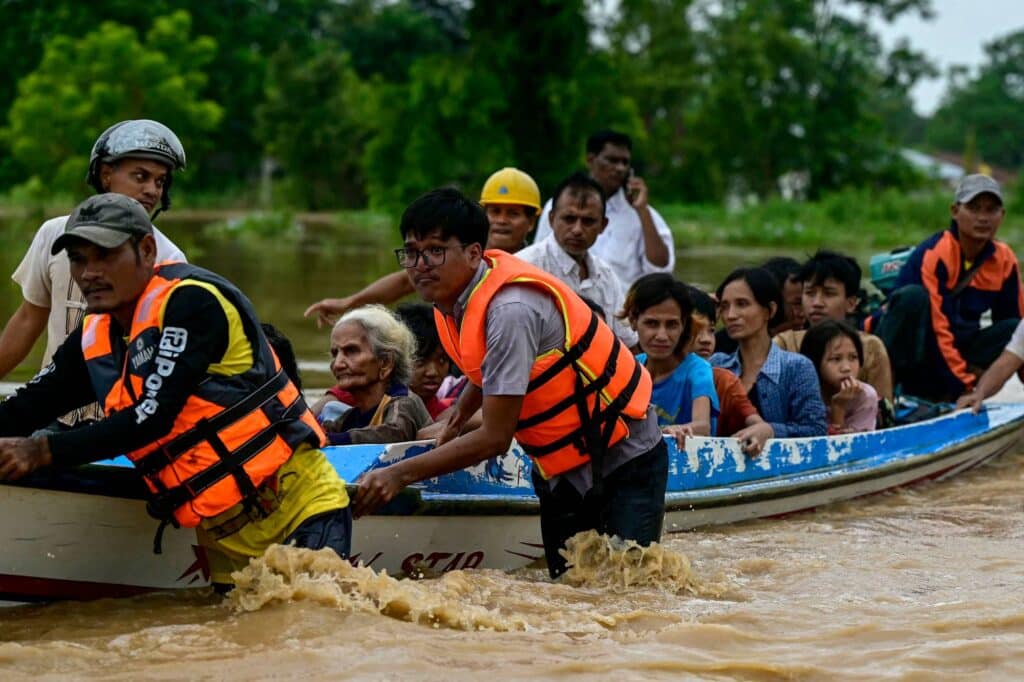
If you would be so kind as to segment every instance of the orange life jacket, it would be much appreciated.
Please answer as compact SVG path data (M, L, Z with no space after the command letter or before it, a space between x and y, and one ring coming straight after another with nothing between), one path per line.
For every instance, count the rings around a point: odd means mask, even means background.
M232 377L208 374L188 398L169 433L140 449L126 453L141 473L152 495L147 507L150 514L164 522L191 528L241 502L251 502L258 487L276 472L303 442L320 447L326 438L296 387L287 377L263 333L250 302L233 284L213 273L181 262L160 265L136 304L127 344L108 314L87 315L83 322L82 349L93 387L106 415L128 409L136 412L140 419L156 410L153 397L187 341L164 331L160 318L166 298L183 279L212 283L237 309L253 352L253 367Z
M563 282L554 276L502 251L489 249L483 256L490 266L483 278L470 294L460 326L452 318L435 309L435 320L442 344L449 356L472 382L479 386L483 379L481 369L486 352L486 312L491 299L504 285L513 284L535 287L552 298L561 314L566 331L564 346L538 356L531 369L530 380L520 413L515 437L543 476L549 478L573 469L595 458L628 435L628 428L622 417L641 419L646 416L652 393L651 376L600 318Z

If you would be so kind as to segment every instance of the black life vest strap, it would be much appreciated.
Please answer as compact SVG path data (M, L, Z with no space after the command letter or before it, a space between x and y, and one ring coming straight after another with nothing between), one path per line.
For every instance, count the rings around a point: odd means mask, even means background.
M596 335L599 326L597 315L591 312L591 319L585 332L572 347L542 373L530 381L527 388L527 392L531 392L539 388L553 378L559 373L571 365L574 366L578 360L589 347Z
M610 380L607 376L601 375L589 384L583 386L582 381L578 381L573 393L552 406L527 418L519 420L517 428L522 429L530 428L555 416L574 405L578 405L581 401L585 402L587 397L604 389Z
M585 386L582 385L581 371L577 364L573 365L577 380L574 392L551 407L518 422L517 429L529 428L555 416L573 405L577 406L582 426L611 410L614 414L613 422L625 405L631 398L639 382L640 374L638 367L634 369L633 375L618 397L601 410L599 397L595 399L593 414L589 414L586 404L587 397L599 392L608 386L617 369L618 358L621 348L620 341L616 338L601 373ZM564 437L541 448L546 455L572 442L572 438ZM579 429L568 435L580 434ZM592 320L596 322L596 315ZM602 422L606 419L601 417Z
M133 463L143 476L154 478L159 471L176 461L180 456L207 439L209 433L216 433L264 405L288 385L289 379L282 369L266 382L240 401L207 420L202 420L207 425L201 429L197 426L181 434L169 442L153 450ZM211 443L216 451L216 446Z
M191 477L175 487L153 495L147 505L147 510L150 515L160 520L172 519L175 510L195 499L208 489L228 476L233 476L241 492L241 501L250 505L258 490L242 466L272 443L277 436L277 428L273 426L262 431L235 451L229 451L213 430L209 434L209 441L220 458L215 464Z
M566 397L554 405L538 413L519 421L517 428L527 429L555 416L571 406L577 404L591 394L601 391L609 384L616 370L620 344L618 338L614 338L610 354L601 371L590 383L582 387L578 381L574 394ZM592 313L590 325L577 344L542 373L528 384L528 391L532 391L547 382L557 374L571 365L579 378L581 370L578 365L578 359L591 344L598 328L598 317Z
M601 412L599 420L604 430L601 434L601 442L607 442L614 428L616 420L621 416L623 411L640 382L641 371L638 363L629 382L620 394ZM518 441L522 448L530 457L543 457L561 449L567 445L576 444L583 450L584 445L584 429L580 428L569 433L548 443L535 445ZM588 413L587 423L593 421Z

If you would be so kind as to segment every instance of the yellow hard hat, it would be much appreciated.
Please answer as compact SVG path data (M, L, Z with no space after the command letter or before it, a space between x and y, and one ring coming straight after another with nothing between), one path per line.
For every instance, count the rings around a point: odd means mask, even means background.
M520 170L510 167L506 167L492 174L484 184L481 194L480 203L485 206L489 204L513 204L533 207L537 211L541 209L540 198L540 191L535 181L527 174Z

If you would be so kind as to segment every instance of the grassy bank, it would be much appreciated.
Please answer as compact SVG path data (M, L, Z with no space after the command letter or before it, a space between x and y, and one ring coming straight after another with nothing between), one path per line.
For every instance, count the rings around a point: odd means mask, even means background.
M851 189L828 195L815 202L792 202L776 198L735 208L718 205L677 204L654 201L676 235L677 245L712 246L716 245L773 247L806 250L822 246L861 251L913 244L948 224L950 194L948 190L928 190L909 194L895 190L877 191ZM396 227L398 217L370 211L306 212L289 209L267 211L247 210L237 196L225 197L218 202L215 197L203 197L199 204L178 200L173 210L160 218L161 224L195 230L233 233L239 236L287 238L299 225L302 232L324 234L342 226L379 239ZM64 213L75 202L58 198L40 203L19 201L17 197L0 197L0 233L30 233L46 217ZM1024 201L1014 201L1016 191L1008 191L1008 211L999 236L1015 248L1024 247Z
M658 205L658 209L670 224L680 243L711 246L719 244L811 248L822 246L860 250L872 248L883 249L916 243L928 235L948 225L950 196L948 192L933 191L909 194L894 191L876 192L861 190L848 190L827 196L816 202L790 202L774 199L733 210L718 206ZM1024 214L1013 211L1019 204L1010 205L999 236L1016 248L1024 245Z

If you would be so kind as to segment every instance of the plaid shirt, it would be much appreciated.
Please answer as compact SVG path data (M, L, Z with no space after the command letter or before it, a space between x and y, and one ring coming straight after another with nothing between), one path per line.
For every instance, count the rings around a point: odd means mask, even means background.
M777 438L818 436L827 435L826 409L821 397L819 379L817 372L810 360L801 354L781 350L773 342L755 383L762 418L771 425ZM740 377L742 371L742 364L738 350L732 354L716 353L710 359L712 366L725 369Z

